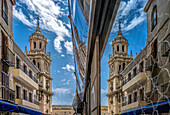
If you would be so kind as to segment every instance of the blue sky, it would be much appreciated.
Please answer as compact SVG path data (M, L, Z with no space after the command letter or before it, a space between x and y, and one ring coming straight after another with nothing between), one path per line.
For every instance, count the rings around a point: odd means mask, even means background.
M65 104L69 105L72 104L73 97L75 93L76 87L76 83L75 78L73 73L74 71L73 54L72 50L71 35L70 25L68 17L68 7L67 0L16 0L17 4L14 6L14 10L13 12L14 16L13 25L14 39L24 52L25 46L27 46L29 50L29 36L35 31L37 24L37 18L39 15L40 21L40 25L42 32L46 37L48 41L47 47L47 51L51 53L52 62L51 67L51 75L53 79L52 84L52 89L54 94L53 99L53 104L58 104L62 105ZM143 9L147 1L148 0L122 0L120 4L119 8L109 39L102 59L101 66L101 94L102 98L101 99L102 105L107 105L107 96L106 98L108 83L107 85L107 80L109 76L108 62L109 56L112 52L111 42L117 34L118 29L118 25L119 19L121 22L121 26L123 34L129 42L129 54L131 49L133 53L133 57L143 49L146 44L146 15L143 11Z

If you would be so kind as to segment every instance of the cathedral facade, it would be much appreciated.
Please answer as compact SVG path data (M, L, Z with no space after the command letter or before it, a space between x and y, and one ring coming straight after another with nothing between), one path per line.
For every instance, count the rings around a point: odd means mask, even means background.
M116 114L120 114L121 108L121 98L123 94L122 95L121 83L122 77L120 73L121 73L133 58L132 57L132 52L131 55L128 55L128 41L122 34L120 24L119 26L119 30L117 36L112 42L112 55L113 56L109 55L109 62L108 60L109 67L109 71L108 88L108 95L107 93L108 99L108 110L111 115L114 113L116 115Z
M37 67L40 71L38 76L38 80L39 88L37 92L38 98L39 98L40 106L40 111L45 114L51 114L52 112L52 95L55 95L52 92L52 79L50 71L51 71L51 67L50 69L52 59L51 61L50 53L47 54L46 51L47 40L45 36L42 33L39 26L39 22L38 25L36 29L36 32L32 33L29 40L30 44L30 52L27 51L27 47L25 51L25 52L30 59Z

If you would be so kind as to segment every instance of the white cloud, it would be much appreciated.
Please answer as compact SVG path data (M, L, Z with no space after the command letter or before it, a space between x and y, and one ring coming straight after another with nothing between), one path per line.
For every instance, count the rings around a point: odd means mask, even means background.
M66 48L67 52L67 54L73 54L73 47L72 42L67 41L65 42L64 43L64 47Z
M58 36L54 41L54 46L55 50L59 52L60 53L62 53L62 50L61 41L64 41L64 38L62 36Z
M70 90L71 89L63 88L57 88L52 90L54 91L52 92L56 92L55 93L60 95L63 94L63 95L71 93Z
M61 57L65 57L64 53L63 55L62 53Z
M64 79L60 81L62 81L63 82L67 80L65 79Z
M127 31L132 29L139 24L145 20L145 16L143 12L139 17L135 16L135 17L130 23L124 30L126 30Z
M40 22L40 26L42 29L50 31L56 33L56 37L57 36L54 41L54 46L56 51L60 53L62 53L62 46L61 42L65 41L64 37L70 37L70 35L69 30L65 27L68 26L64 24L63 21L62 21L58 18L61 17L65 16L65 12L64 12L62 7L54 2L53 0L19 0L19 4L21 5L16 5L17 9L15 7L14 10L14 17L21 21L24 24L30 27L34 27L36 24L36 20L37 16L35 17L33 16L37 15L39 16ZM58 1L64 3L62 4L67 4L66 0L62 1L63 0ZM25 12L22 12L20 9L22 8L25 9ZM27 6L26 8L25 8L21 6L23 4ZM17 10L18 8L19 10ZM28 19L29 17L29 21ZM32 14L29 14L30 13Z
M121 16L124 16L129 15L129 12L137 7L137 2L139 1L135 0L131 0L127 2L125 6L125 2L120 2L122 3L122 7L123 11L122 10Z
M62 69L69 71L74 70L75 69L73 65L71 65L67 64L66 67L62 67Z
M60 73L59 69L57 72Z
M55 105L71 105L72 103L73 97L71 97L72 95L71 93L71 96L69 98L65 99L58 99L58 97L56 95L52 96L52 104Z
M62 85L69 85L71 80L67 80L67 82Z
M71 76L72 74L73 79L76 79L75 75L72 73Z
M144 14L143 9L147 1L148 0L129 0L128 2L122 1L121 1L116 17L112 28L112 32L114 33L118 31L119 20L120 22L121 20L121 26L122 30L127 31L132 29L145 20L146 18ZM137 10L139 6L140 4L140 8L141 9ZM129 16L130 14L132 18L127 17ZM134 23L134 24L132 23L133 21ZM140 15L135 15L138 14ZM128 23L129 22L131 23Z
M109 92L108 91L107 89L101 89L101 94L105 94Z
M104 106L108 106L108 98L105 96L102 100L101 105Z
M22 22L24 24L28 26L33 26L33 23L29 22L29 21L25 15L23 13L21 9L21 8L18 10L16 10L15 6L13 10L14 18L16 18Z

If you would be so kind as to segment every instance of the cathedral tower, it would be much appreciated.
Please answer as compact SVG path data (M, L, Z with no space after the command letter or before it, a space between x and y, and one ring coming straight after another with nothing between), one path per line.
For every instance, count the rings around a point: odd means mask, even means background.
M109 71L108 88L108 95L107 93L108 99L108 106L109 114L112 115L116 115L120 114L121 108L122 94L121 89L121 74L120 76L121 71L123 71L128 64L133 58L132 57L132 53L129 57L128 52L128 41L122 34L121 28L119 23L119 30L117 35L112 42L112 55L113 56L109 55L109 62L108 60L109 67Z
M47 40L45 36L43 35L39 26L39 19L38 22L36 30L30 37L29 41L30 43L30 52L27 52L27 48L25 52L30 59L31 59L34 64L35 65L39 68L40 72L38 78L39 87L39 91L37 91L38 99L39 97L40 107L40 111L45 114L51 114L52 112L52 94L53 96L52 89L52 78L50 73L51 69L50 67L51 63L50 53L47 54L46 51Z

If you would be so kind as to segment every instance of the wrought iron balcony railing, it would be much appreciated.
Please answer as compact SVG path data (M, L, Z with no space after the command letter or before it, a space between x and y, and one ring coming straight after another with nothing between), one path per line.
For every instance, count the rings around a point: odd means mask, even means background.
M135 74L132 74L130 78L129 76L126 80L125 78L125 81L122 82L122 86L129 82L131 80L139 74L139 73L144 72L144 68L140 69L138 69Z
M35 99L33 99L26 95L23 94L19 96L18 95L16 99L20 99L25 100L29 102L33 103L37 105L39 105L39 102ZM35 96L35 95L34 94L34 96Z
M4 100L10 101L14 101L15 94L15 90L14 92L13 90L9 88L9 78L8 74L3 71L1 73L1 92L2 90L1 95L1 99Z
M26 69L25 70L23 65L19 65L18 64L17 69L23 70L22 71L26 74L33 80L37 83L38 83L38 81L36 77L36 73L33 77L32 73L28 72Z

